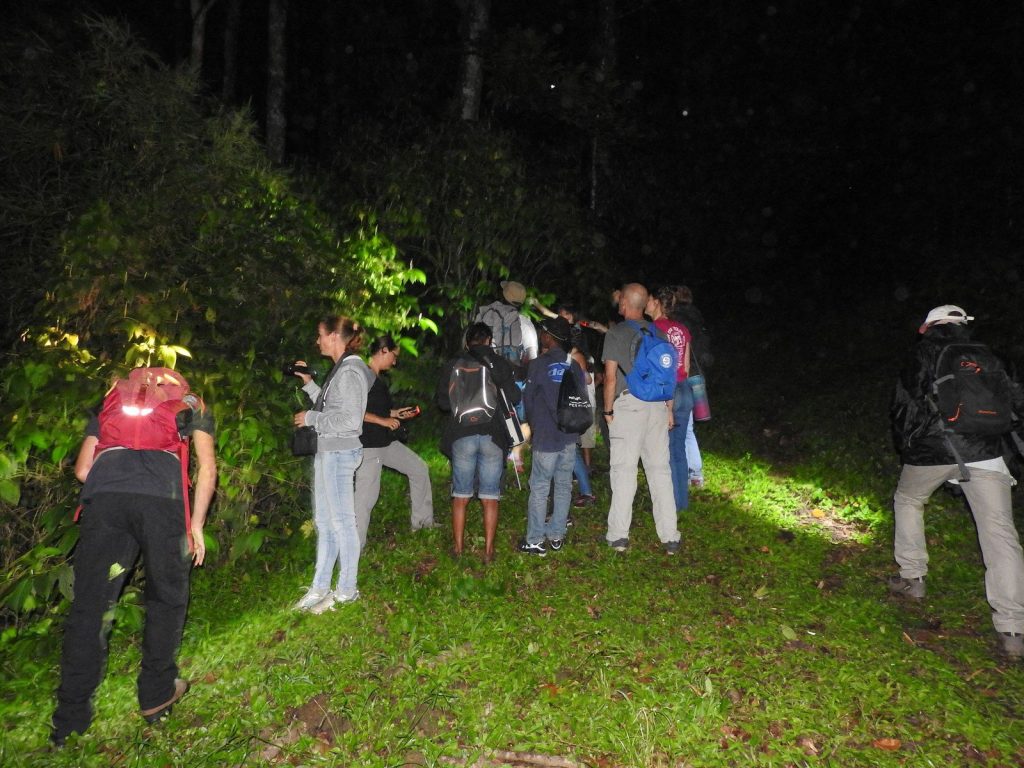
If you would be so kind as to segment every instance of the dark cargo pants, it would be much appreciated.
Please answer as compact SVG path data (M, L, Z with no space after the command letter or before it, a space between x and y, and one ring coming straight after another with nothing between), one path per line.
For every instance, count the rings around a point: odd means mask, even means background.
M145 572L145 621L141 664L137 685L140 710L158 706L172 697L178 670L175 659L181 638L188 603L190 567L182 501L130 493L95 494L83 507L80 537L74 557L74 599L65 625L57 708L53 716L53 737L62 739L72 732L85 732L92 720L92 697L101 680L107 657L107 643L114 607L141 550Z

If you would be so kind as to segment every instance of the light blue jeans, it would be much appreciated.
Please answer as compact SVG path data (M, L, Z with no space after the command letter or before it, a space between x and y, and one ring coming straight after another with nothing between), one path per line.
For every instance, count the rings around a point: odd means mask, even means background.
M695 433L693 415L691 410L686 429L686 437L685 441L687 462L689 476L691 480L703 481L703 471L702 458Z
M336 562L339 572L336 589L340 594L351 595L356 591L360 548L355 515L354 490L354 475L362 460L362 447L347 450L318 452L314 459L314 522L317 532L316 566L312 589L329 591Z
M572 491L572 477L576 456L576 445L572 442L561 451L549 452L533 451L528 508L528 521L526 538L527 544L541 544L545 539L560 540L565 538ZM550 523L546 523L547 504L550 493L553 497L553 512ZM551 493L552 481L554 485L553 495Z

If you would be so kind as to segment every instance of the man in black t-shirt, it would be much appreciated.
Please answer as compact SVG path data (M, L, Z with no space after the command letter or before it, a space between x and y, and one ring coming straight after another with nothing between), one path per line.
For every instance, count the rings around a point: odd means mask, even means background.
M113 609L140 552L146 567L145 592L146 616L137 691L141 714L149 723L161 719L188 689L188 682L179 678L175 660L186 616L191 564L202 565L205 557L203 530L216 482L213 420L198 398L191 398L192 405L177 414L180 436L190 437L197 459L198 472L189 530L185 527L185 500L181 465L176 454L166 451L111 447L96 454L100 432L98 418L91 419L75 465L76 477L83 483L80 539L74 556L74 600L65 623L58 704L52 720L51 741L61 746L71 733L85 733L92 721L92 697L101 680L107 653L107 642Z

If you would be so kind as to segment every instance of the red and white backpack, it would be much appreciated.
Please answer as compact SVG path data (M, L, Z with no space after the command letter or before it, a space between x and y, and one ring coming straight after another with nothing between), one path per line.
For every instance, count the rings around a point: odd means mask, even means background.
M112 449L157 450L173 453L178 457L181 468L186 533L192 550L190 525L189 476L188 466L189 456L188 438L180 435L177 418L181 411L188 409L198 412L203 408L202 400L190 392L188 381L179 373L169 368L157 367L134 368L126 379L118 379L107 393L99 417L100 432L95 454L97 458L104 452Z
M180 411L198 404L198 398L191 394L188 382L179 373L167 368L134 368L126 379L118 379L106 394L99 418L100 433L97 455L106 449L118 447L139 450L160 450L178 453L184 440L178 432L177 416ZM187 398L194 400L191 404Z

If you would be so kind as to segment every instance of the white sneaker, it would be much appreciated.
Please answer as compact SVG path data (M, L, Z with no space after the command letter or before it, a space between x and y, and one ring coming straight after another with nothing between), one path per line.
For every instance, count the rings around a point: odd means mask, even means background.
M311 614L319 615L328 611L333 611L336 605L353 602L359 598L360 594L357 589L352 595L347 595L336 590L326 594L320 601L308 609Z
M310 588L302 598L293 605L293 610L300 611L305 611L310 609L321 601L329 594L329 590L322 590Z
M352 594L346 595L336 590L334 593L335 599L335 604L343 604L353 602L359 599L360 593L357 588Z

